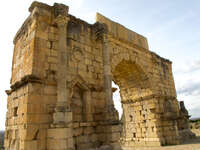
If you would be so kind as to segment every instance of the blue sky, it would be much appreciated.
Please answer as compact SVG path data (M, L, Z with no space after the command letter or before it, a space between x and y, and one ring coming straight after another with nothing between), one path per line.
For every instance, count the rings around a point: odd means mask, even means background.
M150 50L155 52L161 56L170 59L173 63L173 70L177 93L177 97L179 100L183 100L192 117L200 117L200 37L200 0L150 0L82 0L40 0L43 2L53 5L54 2L66 4L70 7L70 14L74 15L90 23L95 23L95 14L98 12L134 31L147 37L150 49ZM0 106L0 117L1 115L0 130L4 129L6 108L6 101L7 97L4 91L9 88L9 84L11 73L11 69L13 46L13 39L15 34L29 14L28 9L33 0L25 0L15 1L7 0L1 2L0 9L0 16L1 20L0 29L1 45L0 58L1 76L0 93L1 97ZM118 108L119 106L119 94L114 96Z

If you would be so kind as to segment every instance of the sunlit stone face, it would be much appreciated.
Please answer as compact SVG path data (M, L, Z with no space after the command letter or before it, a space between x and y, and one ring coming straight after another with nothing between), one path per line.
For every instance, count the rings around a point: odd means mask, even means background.
M42 3L34 2L29 10L31 14L18 32L14 41L15 45L13 59L11 86L11 90L7 91L8 97L8 108L6 124L5 141L5 149L36 150L55 150L60 149L65 150L72 149L79 150L95 148L102 148L116 149L125 146L131 147L140 146L157 146L169 144L179 144L179 137L177 121L186 121L178 115L180 111L176 96L176 92L173 79L170 61L163 58L148 50L148 44L146 38L97 13L97 22L94 24L90 24L67 13L69 8L61 4L57 4L50 6ZM119 116L116 109L119 108Z

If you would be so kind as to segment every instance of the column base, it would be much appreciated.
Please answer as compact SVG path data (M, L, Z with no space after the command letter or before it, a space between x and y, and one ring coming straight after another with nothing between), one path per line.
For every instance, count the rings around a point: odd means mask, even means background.
M119 122L119 117L118 112L115 108L114 105L110 105L112 106L109 106L107 110L103 113L105 113L105 120L111 122L115 121L113 122Z
M47 132L47 150L56 150L60 149L65 150L70 150L68 149L74 150L74 146L73 135L72 128L51 128L53 129L48 129Z
M61 111L63 112L59 111L56 111L53 115L53 125L52 123L51 127L59 128L62 127L60 128L65 127L71 127L72 125L73 120L72 119L72 112L70 111Z

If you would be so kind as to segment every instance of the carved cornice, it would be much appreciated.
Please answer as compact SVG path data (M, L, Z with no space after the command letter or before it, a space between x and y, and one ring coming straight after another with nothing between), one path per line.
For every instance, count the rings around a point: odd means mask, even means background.
M153 98L158 99L163 99L161 98L166 99L176 99L176 97L174 96L161 95L157 94L153 94L149 95L137 98L133 99L122 100L121 102L124 104L131 104L141 101L149 100L150 99L155 99Z
M8 95L12 93L12 92L25 85L29 83L38 83L42 84L43 82L41 79L33 75L27 75L25 76L21 79L21 80L16 82L13 84L12 84L10 88L12 89L10 90L6 90L6 92Z
M47 4L35 1L34 1L29 8L29 12L31 12L35 9L33 8L37 8L36 7L48 10L51 10L51 6L47 5Z

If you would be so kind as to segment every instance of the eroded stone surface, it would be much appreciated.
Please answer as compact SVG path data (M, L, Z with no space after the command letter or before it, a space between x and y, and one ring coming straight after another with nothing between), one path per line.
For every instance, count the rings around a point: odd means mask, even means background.
M152 146L158 146L170 144L176 144L180 143L177 121L180 115L180 110L176 95L171 64L169 60L162 58L148 49L148 44L146 38L97 13L97 22L94 24L89 24L68 14L68 7L61 4L57 4L50 6L42 3L34 2L29 9L30 15L18 32L14 40L15 47L13 57L11 85L11 90L7 90L8 98L8 108L6 121L5 144L5 149L26 150L82 150L86 149L119 150L123 147ZM120 88L121 100L123 108L123 115L121 123L118 118L118 114L113 105L112 92L114 92L111 85L113 80Z

